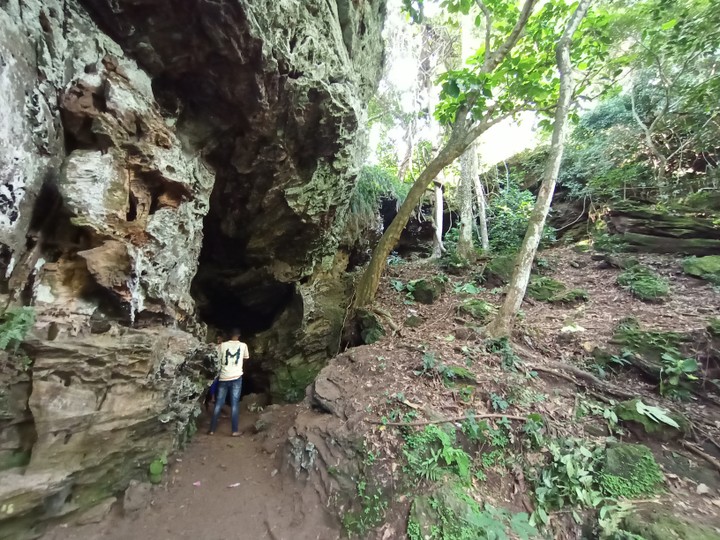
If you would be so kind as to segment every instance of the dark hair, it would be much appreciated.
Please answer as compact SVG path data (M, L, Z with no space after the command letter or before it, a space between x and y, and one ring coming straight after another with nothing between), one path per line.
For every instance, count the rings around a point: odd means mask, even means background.
M240 337L241 335L241 333L239 329L237 328L233 328L230 333L229 337Z

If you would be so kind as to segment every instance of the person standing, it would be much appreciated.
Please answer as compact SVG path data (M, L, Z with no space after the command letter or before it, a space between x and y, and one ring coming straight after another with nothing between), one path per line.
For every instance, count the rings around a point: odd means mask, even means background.
M240 341L240 333L237 329L231 332L231 339L220 344L219 349L219 358L220 364L218 388L214 409L208 434L214 435L222 407L225 402L227 394L230 392L232 436L239 436L239 403L241 392L244 360L249 359L249 351L247 345Z

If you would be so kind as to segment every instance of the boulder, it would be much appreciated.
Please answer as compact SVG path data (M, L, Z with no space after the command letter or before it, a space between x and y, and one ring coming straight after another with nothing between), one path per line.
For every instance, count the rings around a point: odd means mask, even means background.
M690 425L688 420L680 414L667 412L667 416L680 427L675 427L664 422L655 420L644 414L638 412L638 408L639 398L618 403L615 407L615 413L620 421L631 429L636 431L640 435L644 435L654 439L665 441L681 438L688 432Z
M659 490L662 485L664 478L649 448L640 444L612 443L606 449L604 463L602 469L600 482L605 492L614 497L631 498L637 498L644 495L651 495Z
M101 502L82 513L74 519L74 523L78 525L84 525L98 523L104 520L110 512L117 499L116 497L109 497Z
M710 255L702 257L691 257L684 260L682 264L683 271L687 274L695 277L704 279L715 284L720 284L720 255Z
M407 286L413 299L424 304L433 304L440 296L444 289L444 283L437 279L433 278L431 279L420 279L409 282Z
M696 521L690 522L687 518L675 515L672 509L656 505L649 508L641 507L623 520L622 528L628 532L639 536L645 540L720 540L720 531L716 528L706 526Z
M136 480L131 480L125 492L123 499L123 511L127 514L143 509L147 508L150 504L152 497L152 484L145 482L140 482Z

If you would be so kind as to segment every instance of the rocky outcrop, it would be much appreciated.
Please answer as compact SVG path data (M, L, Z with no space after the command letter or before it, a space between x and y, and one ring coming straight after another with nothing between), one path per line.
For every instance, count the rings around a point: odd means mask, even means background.
M634 251L662 253L677 253L693 255L710 255L720 253L720 226L713 220L713 216L707 211L677 208L669 211L660 210L647 206L637 206L626 204L618 204L611 209L607 216L608 230L617 236Z
M301 398L306 386L338 347L347 298L346 255L337 249L355 172L364 147L363 111L380 73L384 2L338 0L197 2L193 3L86 0L10 0L0 5L0 178L0 292L7 305L33 304L38 320L24 347L0 357L0 513L0 538L37 534L50 521L67 519L118 494L133 476L144 475L149 461L179 445L189 432L201 388L206 324L224 329L240 326L254 353L248 368L248 383L284 399Z

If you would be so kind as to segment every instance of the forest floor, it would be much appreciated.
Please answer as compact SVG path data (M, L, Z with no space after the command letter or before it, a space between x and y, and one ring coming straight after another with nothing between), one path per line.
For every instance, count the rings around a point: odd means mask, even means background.
M587 291L588 301L572 305L526 300L513 338L512 353L487 349L480 323L457 309L470 298L499 305L503 290L482 288L478 280L479 268L445 275L435 263L418 259L387 267L376 303L386 314L388 334L373 344L350 349L331 361L311 390L318 397L297 405L269 406L270 429L255 433L256 414L243 410L241 438L227 438L227 424L212 438L200 433L183 453L171 458L167 478L149 494L147 507L128 514L116 508L100 523L55 529L44 540L145 539L336 539L343 533L338 519L328 517L318 486L300 487L282 469L282 455L287 453L288 430L308 415L340 417L343 433L352 429L363 439L369 484L384 486L388 501L373 509L378 515L354 528L360 537L384 539L404 538L408 517L418 493L434 490L428 478L406 482L408 441L426 426L451 419L461 433L461 420L471 412L479 419L486 415L492 431L504 430L506 440L497 447L482 445L471 453L475 472L470 487L474 499L512 513L532 512L535 502L531 478L527 476L528 464L540 465L548 459L544 444L551 440L584 440L588 445L605 444L606 438L647 444L666 477L663 490L634 504L664 515L675 513L720 532L720 446L720 409L716 391L675 401L659 395L657 382L627 366L598 366L594 352L601 348L620 354L611 343L618 321L633 316L644 330L687 333L704 332L710 318L720 316L720 289L683 274L677 258L658 255L638 256L641 262L669 280L671 294L659 303L642 302L615 284L620 271L571 248L554 248L540 253L543 271L571 288ZM616 403L632 396L691 417L693 428L684 441L656 439L608 418ZM442 274L446 289L433 304L415 303L402 288L414 280L429 279ZM496 421L504 415L521 419L538 414L543 420L541 448L528 443L528 431ZM552 515L552 538L580 538L580 531L567 510ZM360 507L367 517L368 488L362 485ZM324 424L321 431L330 438L340 439ZM594 381L579 375L590 373Z

